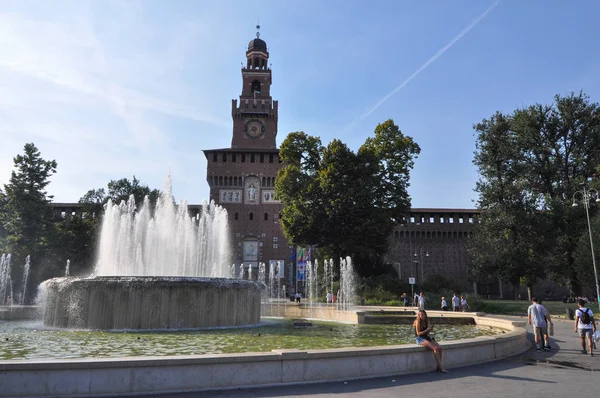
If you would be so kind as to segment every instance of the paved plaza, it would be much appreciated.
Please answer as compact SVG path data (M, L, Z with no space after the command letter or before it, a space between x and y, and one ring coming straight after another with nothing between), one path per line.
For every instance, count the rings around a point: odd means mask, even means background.
M580 339L573 331L573 321L555 320L555 335L551 341L553 351L536 353L535 347L520 356L486 364L454 369L448 375L433 372L414 375L403 375L365 380L349 380L345 382L339 382L266 388L176 394L168 395L173 398L197 398L220 397L247 398L256 397L363 397L386 398L405 396L410 397L476 398L487 397L570 397L568 398L597 396L600 378L600 358L600 351L593 357L581 354ZM526 320L525 317L509 317L516 320Z

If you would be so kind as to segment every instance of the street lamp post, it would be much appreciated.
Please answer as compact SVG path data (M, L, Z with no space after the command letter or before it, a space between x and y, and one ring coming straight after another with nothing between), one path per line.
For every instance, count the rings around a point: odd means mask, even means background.
M422 283L424 282L424 272L423 253L424 249L422 245L414 253L414 257L419 257L419 260L414 262L417 264L421 263L420 264L421 268L421 277L419 282ZM428 251L425 251L425 257L429 257L429 255Z
M585 182L581 184L582 188L582 191L576 191L573 195L573 202L572 206L577 208L577 200L579 195L580 197L579 201L583 203L586 213L587 222L590 242L594 274L596 289L597 302L600 309L600 290L597 271L595 257L593 240L591 227L589 213L589 207L592 197L596 197L595 202L600 204L600 198L597 190L593 189L588 189L587 185Z

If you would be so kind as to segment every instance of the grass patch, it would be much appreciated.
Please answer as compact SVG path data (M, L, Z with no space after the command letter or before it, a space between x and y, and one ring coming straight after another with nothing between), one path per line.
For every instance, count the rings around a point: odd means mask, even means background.
M531 302L524 300L474 300L473 304L470 304L473 310L494 314L515 314L526 315L528 307L531 305ZM563 303L559 301L543 301L543 304L551 315L566 315L566 309L577 309L577 303Z

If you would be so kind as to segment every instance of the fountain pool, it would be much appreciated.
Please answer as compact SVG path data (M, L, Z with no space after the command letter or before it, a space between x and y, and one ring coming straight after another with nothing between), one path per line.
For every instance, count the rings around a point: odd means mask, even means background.
M22 321L0 322L0 341L9 342L0 346L0 360L23 359L103 358L141 356L174 356L200 354L220 354L248 352L267 352L278 349L289 349L308 350L338 348L400 345L414 342L413 330L410 325L395 325L349 324L311 320L312 326L306 327L294 327L291 321L286 319L266 318L261 324L254 327L168 332L150 332L136 331L132 332L46 329L39 321ZM449 341L480 336L489 336L502 333L498 328L472 325L439 325L436 329L436 338L441 341Z

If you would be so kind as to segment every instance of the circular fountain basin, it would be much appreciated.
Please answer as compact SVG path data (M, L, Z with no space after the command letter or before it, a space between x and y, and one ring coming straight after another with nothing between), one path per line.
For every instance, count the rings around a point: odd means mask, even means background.
M0 347L0 360L54 360L80 358L107 358L147 356L154 357L268 352L282 349L313 350L379 346L392 346L402 344L414 344L414 333L410 325L349 324L311 320L309 326L297 326L289 319L263 319L260 325L251 327L211 328L197 330L156 332L152 331L104 331L48 329L43 328L38 321L24 321L0 322L0 341L10 341ZM443 341L453 341L481 336L494 336L502 333L500 329L466 324L440 325L436 328L436 339Z
M41 286L41 296L44 326L48 327L105 330L122 329L126 330L155 329L187 329L213 327L226 327L258 324L260 320L260 310L261 288L259 284L251 281L233 279L217 278L122 276L102 276L98 277L69 277L55 278L45 281Z

